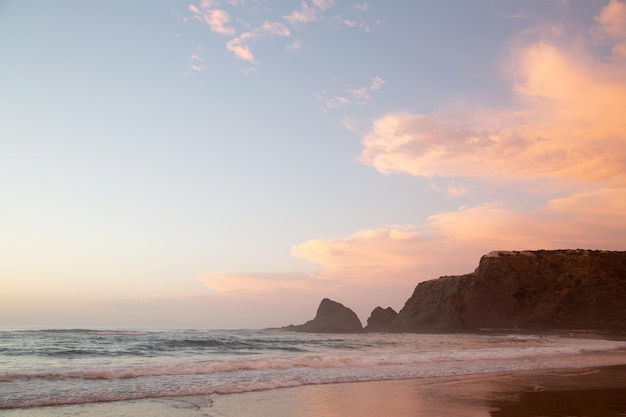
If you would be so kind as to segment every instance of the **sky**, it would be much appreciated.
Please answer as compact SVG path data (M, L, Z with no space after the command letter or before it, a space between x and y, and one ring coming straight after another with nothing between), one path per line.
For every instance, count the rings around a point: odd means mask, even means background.
M494 250L575 249L626 250L626 0L480 0L464 1L300 0L180 0L88 1L0 0L0 325L146 327L259 328L299 324L313 318L320 300L326 296L353 309L364 323L376 305L400 310L419 282L474 271L482 255Z

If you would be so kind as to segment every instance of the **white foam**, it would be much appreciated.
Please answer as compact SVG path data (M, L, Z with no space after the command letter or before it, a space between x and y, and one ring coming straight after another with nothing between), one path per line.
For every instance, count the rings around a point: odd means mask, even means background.
M145 358L136 363L128 362L120 365L115 358L85 366L63 362L54 369L22 369L0 373L0 408L8 408L159 397L254 391L311 384L433 377L502 371L607 365L626 362L626 342L590 339L526 336L426 335L365 335L337 337L336 342L347 344L362 343L363 349L339 349L316 345L312 336L302 335L302 345L311 344L306 352L275 351L257 355L212 355Z

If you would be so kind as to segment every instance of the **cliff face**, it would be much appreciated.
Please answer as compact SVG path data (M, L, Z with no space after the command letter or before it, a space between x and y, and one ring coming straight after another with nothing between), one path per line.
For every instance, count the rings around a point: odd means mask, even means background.
M367 331L383 331L388 329L392 321L396 318L398 314L393 308L389 307L385 309L381 307L376 307L372 312L370 316L367 320L367 325L365 329Z
M293 325L283 328L287 330L306 332L338 332L342 333L363 332L363 327L358 317L354 311L337 302L324 297L319 306L315 318L301 325Z
M507 329L626 329L626 252L574 250L549 251L494 252L482 257L479 266L473 273L461 276L447 277L420 283L396 318L392 320L389 330L398 331L458 331L482 328Z

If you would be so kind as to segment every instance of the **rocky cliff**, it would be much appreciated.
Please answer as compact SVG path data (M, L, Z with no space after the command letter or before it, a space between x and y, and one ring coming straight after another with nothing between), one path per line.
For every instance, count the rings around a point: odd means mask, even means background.
M337 302L324 297L319 306L315 318L301 325L292 325L282 328L286 330L306 332L335 332L348 333L363 332L363 327L358 317L354 311Z
M383 331L387 330L390 326L392 321L396 318L398 314L393 308L389 307L385 309L381 307L376 307L372 312L370 316L367 320L367 325L365 329L367 331Z
M481 258L478 268L468 275L445 277L420 283L403 308L390 324L389 331L464 331L482 328L501 329L626 329L626 252L575 250L556 250L550 251L493 252Z

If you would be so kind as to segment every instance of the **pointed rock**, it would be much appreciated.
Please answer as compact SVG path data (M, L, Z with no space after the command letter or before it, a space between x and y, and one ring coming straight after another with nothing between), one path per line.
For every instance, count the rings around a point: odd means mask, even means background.
M365 329L367 331L388 331L392 328L390 327L392 320L396 317L398 313L394 309L390 307L384 309L378 305L372 312L370 316L367 320L367 325Z
M287 330L305 332L320 332L343 333L356 333L364 331L362 325L357 315L350 309L337 302L324 298L319 305L315 318L301 325L292 325L283 328Z

